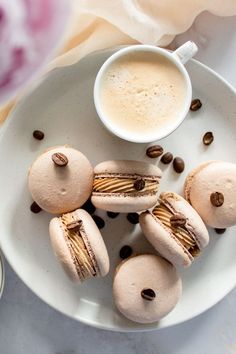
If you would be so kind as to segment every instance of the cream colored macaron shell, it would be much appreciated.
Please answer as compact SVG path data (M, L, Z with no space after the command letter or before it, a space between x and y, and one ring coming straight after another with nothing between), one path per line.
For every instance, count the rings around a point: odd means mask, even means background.
M75 149L65 146L59 146L46 151L35 160L30 169L28 177L28 186L33 199L41 208L50 213L55 214L59 214L71 211L82 206L91 194L93 181L93 169L89 161L82 153ZM53 162L52 157L56 153L61 153L65 155L68 160L68 164L64 166L58 166Z
M188 174L185 183L184 192L186 198L197 211L207 225L216 228L226 228L236 224L236 164L220 161L209 161L200 165ZM216 192L221 193L225 199L221 206L214 206L211 201L211 194Z
M169 313L176 305L180 298L182 291L182 282L175 268L168 262L159 256L146 254L130 258L119 266L115 275L113 286L113 291L114 301L117 308L125 317L135 322L142 323L152 323L158 321ZM142 296L142 291L148 289L156 296L150 299L147 299Z

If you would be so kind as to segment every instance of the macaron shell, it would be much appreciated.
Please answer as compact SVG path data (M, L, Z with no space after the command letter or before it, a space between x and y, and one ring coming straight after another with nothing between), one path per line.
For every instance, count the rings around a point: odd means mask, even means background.
M188 185L188 194L191 205L194 207L207 225L216 228L226 228L236 224L236 165L232 163L217 161L210 163L194 174L190 173L192 177L191 179L191 183L186 184L186 189ZM221 207L216 207L211 204L210 195L215 191L220 192L224 195L224 203Z
M157 203L158 199L158 195L137 196L133 197L129 196L115 195L110 195L104 196L96 195L92 195L91 200L95 207L101 209L113 212L119 212L123 213L136 212L146 210L153 207Z
M118 173L131 174L137 174L149 176L157 176L161 177L162 175L162 171L155 165L145 162L129 160L111 160L109 161L105 161L98 164L94 169L94 173L97 174L105 173L112 174Z
M109 258L106 247L101 234L96 224L92 218L86 211L82 209L79 209L74 212L83 223L84 230L93 252L100 272L101 273L97 275L102 277L108 274L109 270Z
M209 242L209 234L207 229L203 221L199 215L196 211L184 198L177 194L173 192L164 192L160 194L159 200L161 200L163 204L168 206L174 213L180 213L184 215L187 219L186 228L194 235L198 245L200 249L201 249L207 246Z
M61 214L75 209L81 206L89 197L92 191L93 177L93 170L91 165L87 158L79 151L66 146L60 146L49 150L40 155L32 165L29 172L28 181L29 190L34 201L43 209L52 214ZM51 157L56 152L63 153L68 159L68 164L64 167L59 167L54 164Z
M176 266L184 267L188 267L193 263L193 258L190 253L186 251L181 243L175 238L173 236L157 219L151 214L152 213L148 211L140 214L139 219L140 226L144 234L147 239L158 252L166 259L171 263Z
M64 236L64 232L60 221L59 218L55 217L50 222L49 226L49 230L50 238L53 250L55 255L61 264L66 273L70 279L74 282L82 283L77 272L69 249Z
M176 305L182 293L182 282L175 268L168 262L158 256L152 255L141 255L134 257L132 257L123 263L121 265L117 271L114 279L113 290L114 301L117 308L125 317L135 322L142 323L150 323L158 321L169 313ZM141 297L141 291L145 288L152 288L156 294L154 301L147 301Z

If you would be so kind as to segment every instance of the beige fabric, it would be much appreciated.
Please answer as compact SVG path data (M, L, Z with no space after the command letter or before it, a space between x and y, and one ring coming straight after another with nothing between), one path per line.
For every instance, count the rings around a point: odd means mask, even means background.
M221 16L228 16L236 14L236 0L213 0L209 1L203 0L114 0L71 0L73 7L73 15L67 37L67 42L64 49L64 53L51 62L48 67L48 70L60 66L70 65L76 62L86 55L93 51L123 44L132 44L137 42L163 46L167 46L172 40L176 34L186 31L190 27L197 15L206 10ZM0 122L6 118L9 112L9 105L0 109Z

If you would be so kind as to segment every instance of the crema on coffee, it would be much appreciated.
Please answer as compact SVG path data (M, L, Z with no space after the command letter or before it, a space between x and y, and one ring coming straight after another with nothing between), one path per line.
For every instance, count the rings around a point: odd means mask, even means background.
M100 99L102 110L111 123L119 129L127 131L136 134L147 134L164 128L177 121L185 103L186 87L185 78L176 65L168 59L160 54L147 51L135 52L124 55L111 63L105 72L102 79L100 93Z

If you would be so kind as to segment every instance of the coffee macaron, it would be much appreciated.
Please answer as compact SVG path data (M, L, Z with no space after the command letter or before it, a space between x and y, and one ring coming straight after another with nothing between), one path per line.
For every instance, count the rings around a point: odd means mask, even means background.
M175 266L186 267L190 266L196 257L201 253L202 249L206 247L209 241L209 235L205 225L200 216L184 198L173 192L163 192L159 198L159 202L152 211L147 211L142 213L139 218L140 225L143 232L147 239L160 254Z
M114 279L113 286L113 296L114 302L118 310L127 318L135 322L144 324L151 323L158 321L172 311L180 299L182 292L182 282L175 268L169 262L158 256L149 254L145 254L129 258L129 259L122 262L117 268Z
M191 171L187 177L185 182L184 191L185 197L189 203L193 206L208 226L215 228L226 228L236 224L236 164L220 161L208 161L203 163Z
M92 197L92 203L98 208L113 212L136 212L150 208L156 204L157 200L157 194L162 174L161 170L155 165L144 162L128 160L114 160L112 161L105 161L97 165L94 170L94 179Z
M53 218L50 223L49 230L52 247L56 256L62 265L66 273L72 281L80 283L89 278L96 277L104 277L109 271L109 259L106 247L100 232L92 218L85 210L78 209L72 212L64 214L62 216Z
M58 146L48 150L39 156L32 165L29 171L28 178L28 186L33 199L43 210L53 214L60 214L74 210L80 207L89 197L92 191L93 177L93 169L87 158L79 151L73 148L66 146Z

